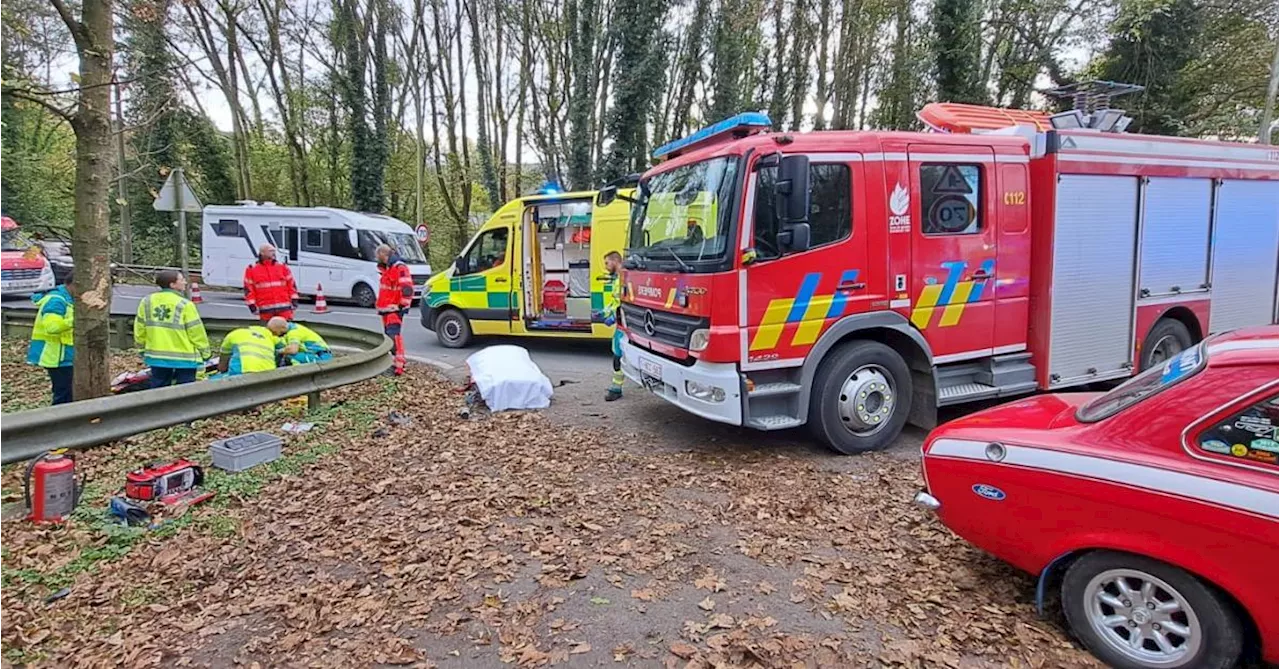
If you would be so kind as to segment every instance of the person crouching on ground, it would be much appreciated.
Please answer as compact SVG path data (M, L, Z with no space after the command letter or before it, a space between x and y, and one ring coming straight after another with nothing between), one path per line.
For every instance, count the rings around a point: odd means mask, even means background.
M280 341L281 354L286 364L304 364L329 360L333 358L332 351L322 337L305 325L291 322L276 316L267 323L267 327ZM296 351L292 353L285 353L292 348Z
M45 292L35 294L31 298L36 305L37 311L26 362L46 369L50 380L53 406L73 401L73 365L74 353L73 338L74 316L74 301L70 293L71 276L67 276L64 284Z
M160 270L155 281L160 290L144 297L139 305L134 324L134 338L136 346L144 351L144 363L151 368L151 388L194 382L198 371L211 356L208 336L195 304L185 298L186 278L177 270Z
M228 333L222 342L218 369L222 374L235 375L268 371L275 369L278 339L274 333L266 327L258 325L234 329ZM288 354L287 346L284 351Z
M394 346L394 374L398 376L405 373L405 353L402 335L402 324L411 307L414 289L412 275L407 265L389 245L383 244L376 248L376 255L381 276L376 304L376 308L382 320L385 334L392 339Z
M605 401L612 402L622 398L624 376L621 365L623 332L617 325L617 312L620 307L621 293L621 279L619 273L622 266L622 255L616 251L610 251L604 258L605 267L608 274L607 284L610 289L604 293L604 303L603 319L605 324L615 328L612 340L612 350L613 354L611 383L606 393Z

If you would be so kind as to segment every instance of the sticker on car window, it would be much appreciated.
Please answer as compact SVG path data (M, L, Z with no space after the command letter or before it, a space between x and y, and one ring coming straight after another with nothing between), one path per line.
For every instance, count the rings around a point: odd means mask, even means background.
M1215 439L1209 439L1202 442L1201 447L1206 451L1226 455L1230 455L1232 450L1230 445L1223 441Z
M1201 360L1201 347L1196 346L1185 350L1175 357L1166 362L1161 377L1161 385L1169 385L1192 373L1199 367Z
M1270 452L1273 453L1280 453L1280 444L1274 439L1265 438L1261 439L1256 439L1251 442L1250 446L1252 449Z

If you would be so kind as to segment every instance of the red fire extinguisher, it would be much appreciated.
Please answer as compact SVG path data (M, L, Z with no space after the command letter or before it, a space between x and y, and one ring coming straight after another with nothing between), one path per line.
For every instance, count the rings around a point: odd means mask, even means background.
M74 510L83 488L76 480L74 459L60 450L41 453L27 465L24 481L24 496L29 512L28 519L37 522L62 522Z

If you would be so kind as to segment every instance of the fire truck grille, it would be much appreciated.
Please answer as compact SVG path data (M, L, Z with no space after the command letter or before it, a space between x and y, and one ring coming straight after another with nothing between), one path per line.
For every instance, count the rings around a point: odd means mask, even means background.
M22 280L36 280L40 278L42 270L37 267L32 269L7 269L0 271L3 280L9 281Z
M695 330L709 327L709 318L690 316L650 309L630 304L622 304L622 310L626 326L629 330L657 341L684 349L689 348L690 338ZM648 319L646 312L652 313L652 332L648 331L647 325Z

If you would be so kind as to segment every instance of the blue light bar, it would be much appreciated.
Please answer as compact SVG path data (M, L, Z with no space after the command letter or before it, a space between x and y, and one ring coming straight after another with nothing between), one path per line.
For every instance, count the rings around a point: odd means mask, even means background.
M708 141L721 135L728 133L740 132L751 135L753 131L767 130L772 128L772 122L766 114L759 112L745 112L729 118L697 131L690 135L673 141L655 149L652 155L656 160L668 157L677 152Z
M547 181L534 192L537 194L558 194L563 192L563 189L554 181Z

